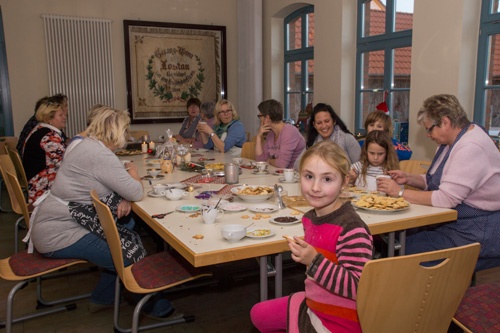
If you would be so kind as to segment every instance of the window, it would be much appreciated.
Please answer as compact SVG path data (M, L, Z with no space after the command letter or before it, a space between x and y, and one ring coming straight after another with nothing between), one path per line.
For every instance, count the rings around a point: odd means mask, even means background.
M298 122L304 115L306 108L310 103L312 106L313 96L314 60L314 6L308 6L295 11L285 18L284 23L285 38L284 55L284 66L285 92L284 100L285 118L294 120Z
M475 96L474 121L485 127L491 136L498 136L500 129L500 24L499 0L482 0L480 31L478 50L477 79Z
M363 122L368 114L376 109L377 105L385 101L395 124L394 138L407 143L411 68L411 52L413 13L413 0L358 0L358 22L356 80L356 118L355 132L364 133Z

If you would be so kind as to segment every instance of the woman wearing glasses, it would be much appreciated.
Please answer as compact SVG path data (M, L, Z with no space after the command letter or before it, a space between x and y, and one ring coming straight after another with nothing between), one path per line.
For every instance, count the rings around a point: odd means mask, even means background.
M389 171L393 179L378 180L378 189L394 197L403 197L411 203L455 209L459 215L457 221L420 230L406 238L406 253L411 254L459 246L476 242L481 243L481 250L476 270L500 266L500 202L498 198L498 190L500 183L500 153L486 131L479 126L469 121L463 108L455 96L442 94L429 97L420 109L417 116L418 123L424 126L428 137L439 145L427 175L416 175L398 171ZM401 190L399 185L408 184L421 190Z
M187 102L187 110L188 116L184 120L178 135L173 136L178 142L183 143L192 144L195 142L197 135L197 127L198 123L201 119L200 110L201 101L197 98L190 98Z
M280 102L271 99L263 102L258 105L260 124L259 131L256 138L256 145L255 152L257 161L265 161L273 166L281 168L292 168L296 159L297 159L305 148L305 141L303 136L295 126L283 122L283 108ZM266 139L264 141L264 135L267 133Z
M231 155L237 157L241 155L241 148L246 139L246 135L244 127L241 121L239 121L239 117L233 104L227 100L223 99L216 103L214 115L215 125L213 129L207 124L198 124L198 130L201 134L201 139L206 149L214 149Z

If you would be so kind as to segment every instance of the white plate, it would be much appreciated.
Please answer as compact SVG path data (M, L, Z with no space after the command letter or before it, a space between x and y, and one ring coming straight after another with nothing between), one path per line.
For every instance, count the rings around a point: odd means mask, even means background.
M153 197L163 197L166 195L158 194L154 193L154 191L150 191L146 194L148 194L148 196Z
M164 183L163 185L167 186L169 188L173 188L184 189L188 186L186 184L182 183Z
M404 207L404 208L388 210L378 209L369 208L357 206L356 204L353 204L354 207L360 209L372 212L386 213L390 213L402 211L407 210L411 207L410 206Z
M271 173L267 170L261 171L263 172L256 170L258 169L256 169L252 171L253 174L262 175L268 174Z
M293 181L286 181L284 177L280 177L279 179L278 177L278 181L282 183L296 183L298 182L298 178L296 177L294 177Z
M275 235L275 232L271 229L266 228L262 227L250 227L252 228L247 228L246 233L246 237L259 239L262 238L266 238L271 237ZM258 234L259 230L263 230L267 231L267 233L263 235L260 235Z
M258 205L253 205L248 207L249 210L253 212L260 213L272 213L278 210L279 208L278 206L271 204L256 204Z
M236 212L243 211L247 209L247 206L243 204L239 203L234 203L228 202L221 205L219 207L225 211L232 212Z
M296 224L301 222L301 218L300 218L296 216L278 216L280 217L275 217L270 219L270 222L275 224L282 225L291 225ZM280 218L286 218L295 219L295 221L286 222L284 221L279 221Z
M242 194L238 194L238 192L246 188L247 187L253 188L260 187L267 187L272 189L272 187L265 185L251 185L247 186L240 186L232 188L231 191L234 195L238 196L241 200L249 202L263 202L267 200L272 196L274 195L274 190L270 193L258 195Z
M195 148L190 151L200 153L208 152L210 151L209 149L201 148Z
M148 175L144 176L144 179L156 180L161 179L165 177L165 176L160 174L158 175L154 178L152 176Z
M175 209L178 211L186 213L192 213L200 211L202 207L199 205L194 204L190 205L189 204L185 205L181 205L176 207Z

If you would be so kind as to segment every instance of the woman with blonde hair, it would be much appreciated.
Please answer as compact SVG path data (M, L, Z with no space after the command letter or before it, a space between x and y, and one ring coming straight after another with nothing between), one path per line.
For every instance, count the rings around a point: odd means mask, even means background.
M60 104L49 101L41 103L36 112L36 119L39 123L28 135L21 153L23 164L28 181L28 202L32 203L46 191L49 190L55 179L66 149L66 143L63 135L62 130L66 125L66 115Z
M221 152L230 154L233 156L240 156L243 143L246 141L246 135L244 127L233 104L227 100L223 99L216 104L214 113L215 123L213 130L208 124L198 124L197 130L201 133L201 138L205 148L208 149L215 149Z
M131 201L140 201L143 196L143 186L135 163L128 163L126 169L114 152L126 144L126 133L130 123L130 118L127 110L116 110L109 107L102 107L95 114L86 131L87 136L65 155L57 177L50 191L37 202L31 229L31 241L38 252L49 258L74 258L85 259L102 268L101 277L90 298L89 311L93 312L112 307L114 299L116 273L109 248L103 234L98 218L91 201L90 191L96 190L101 200L107 204L117 219L127 216L131 211ZM124 262L129 265L147 256L139 236L125 226L117 223L123 246ZM159 299L143 309L151 316L164 318L175 312L172 306L166 299Z

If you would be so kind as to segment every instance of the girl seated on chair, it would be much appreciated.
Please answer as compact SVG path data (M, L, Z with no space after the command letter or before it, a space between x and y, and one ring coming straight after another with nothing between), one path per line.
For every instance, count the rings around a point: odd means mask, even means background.
M251 309L251 318L254 325L262 332L324 332L349 333L361 332L356 310L356 291L363 267L372 257L372 238L366 225L354 210L350 202L342 201L339 196L343 188L347 185L350 163L344 151L336 143L326 140L313 146L306 151L300 163L299 171L302 195L313 208L303 216L304 238L294 237L287 240L294 261L304 264L306 268L305 291L288 296L259 303Z

